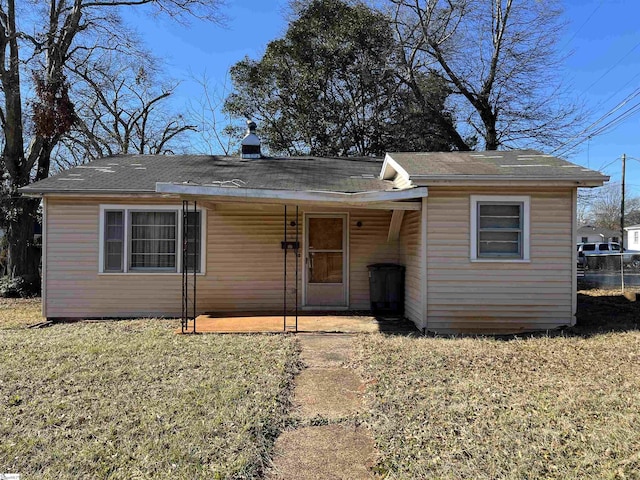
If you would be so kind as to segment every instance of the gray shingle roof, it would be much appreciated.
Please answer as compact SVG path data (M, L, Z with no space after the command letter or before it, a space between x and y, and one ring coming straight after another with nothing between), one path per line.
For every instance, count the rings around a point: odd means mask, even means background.
M585 234L586 235L593 234L602 235L606 237L610 237L619 235L621 233L618 231L611 230L607 228L603 228L589 225L584 225L579 227L576 231L577 235L581 235Z
M199 155L121 155L95 160L85 165L75 167L21 189L22 193L147 193L156 192L156 182L177 183L189 182L197 185L232 186L242 188L299 191L319 191L353 193L393 190L390 180L379 180L383 160L372 158L342 157L338 158L300 157L245 159L234 157ZM471 178L475 179L492 178L524 180L582 180L602 183L609 178L600 173L549 155L532 150L472 152L388 153L414 179Z
M431 178L458 176L518 178L524 180L528 178L545 178L562 180L581 179L606 180L607 178L598 172L534 150L513 150L509 151L434 152L422 153L395 152L387 154L408 172L410 177Z
M155 192L156 182L191 182L195 184L225 186L234 185L245 188L262 189L345 192L350 193L392 190L392 182L378 179L382 164L382 159L364 158L333 158L301 157L249 159L234 157L195 155L162 156L148 155L123 155L95 160L85 165L72 168L22 189L26 193L71 192L88 193L105 192L140 193Z

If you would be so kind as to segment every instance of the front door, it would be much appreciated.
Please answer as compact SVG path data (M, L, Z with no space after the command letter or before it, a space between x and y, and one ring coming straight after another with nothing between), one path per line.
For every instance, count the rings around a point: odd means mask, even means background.
M306 216L305 234L305 292L306 306L331 307L347 307L347 215L312 214Z

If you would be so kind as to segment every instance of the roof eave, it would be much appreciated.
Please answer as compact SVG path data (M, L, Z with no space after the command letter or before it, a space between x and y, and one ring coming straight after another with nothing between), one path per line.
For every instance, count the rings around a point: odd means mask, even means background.
M439 176L429 175L412 175L410 178L413 183L419 186L444 185L451 186L494 186L508 184L512 185L533 186L561 186L584 187L599 187L609 180L609 176L603 176L600 178L581 178L577 177L564 179L545 177L529 177L497 175L487 175L483 176L473 175L443 175Z
M132 195L149 197L150 196L157 197L161 196L156 191L133 190L118 190L96 189L69 190L55 189L46 189L34 190L26 188L22 188L18 190L24 197L33 198L39 198L52 195L73 196L83 195L96 196L119 196L117 195L128 196Z
M416 199L428 196L428 189L424 187L396 190L349 193L326 191L305 191L283 190L257 189L180 184L157 182L156 187L156 193L169 194L207 196L238 198L245 198L269 200L285 200L325 203L370 203L409 200Z

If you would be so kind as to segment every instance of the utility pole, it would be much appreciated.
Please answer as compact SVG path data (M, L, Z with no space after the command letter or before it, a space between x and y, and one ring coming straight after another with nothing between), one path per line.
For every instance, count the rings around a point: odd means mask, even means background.
M624 272L624 238L625 230L624 232L625 210L625 183L626 161L626 154L622 153L622 166L621 189L621 200L620 223L620 230L621 234L620 241L620 260L621 282L621 286L623 295L625 291Z
M620 221L620 229L621 235L620 242L621 250L624 250L624 232L625 210L625 182L626 160L626 154L622 153L622 166L621 189L621 198Z

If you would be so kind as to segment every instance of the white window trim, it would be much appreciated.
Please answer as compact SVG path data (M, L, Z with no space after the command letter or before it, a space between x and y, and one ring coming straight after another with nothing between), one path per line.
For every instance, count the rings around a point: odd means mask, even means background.
M530 262L530 196L496 195L471 195L470 200L470 261L475 262L506 263L526 263ZM512 203L521 203L523 207L522 232L522 258L496 258L478 257L477 253L478 225L478 203L483 202Z
M170 276L182 275L182 256L180 253L182 233L183 228L182 223L182 207L178 205L121 204L120 204L100 204L99 225L98 231L99 239L98 272L101 275L106 275L111 276L115 275ZM130 217L129 213L133 211L172 211L176 212L178 220L177 225L177 247L176 272L158 271L129 271L129 243ZM124 234L123 257L123 272L110 272L104 270L104 235L105 211L119 210L124 212ZM201 232L200 243L201 247L200 258L200 271L195 275L202 276L206 274L206 249L207 215L206 208L197 207L196 211L200 212L201 216ZM193 212L193 207L189 211Z

